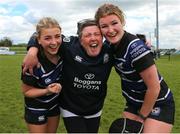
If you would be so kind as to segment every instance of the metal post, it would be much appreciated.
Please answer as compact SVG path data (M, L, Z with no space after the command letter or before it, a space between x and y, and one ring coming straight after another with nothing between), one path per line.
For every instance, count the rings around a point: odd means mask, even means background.
M151 34L151 32L149 32L149 40L152 46Z
M159 22L158 17L158 0L156 0L156 49L158 57L160 57L159 46L159 23L158 20Z

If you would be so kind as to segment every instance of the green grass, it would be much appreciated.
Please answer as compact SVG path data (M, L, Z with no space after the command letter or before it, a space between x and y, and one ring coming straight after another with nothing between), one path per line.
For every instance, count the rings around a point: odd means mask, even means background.
M0 132L7 133L26 133L27 131L26 125L23 118L24 111L23 102L23 97L20 86L21 84L20 75L21 69L21 65L23 57L22 55L18 55L10 56L0 55ZM110 125L113 120L121 116L125 104L124 99L121 94L120 79L113 69L110 77L108 83L108 92L103 111L99 132L107 132ZM180 74L179 70L180 66L180 56L171 56L170 62L166 56L162 57L155 62L158 68L160 73L161 73L171 89L175 97L176 109L175 124L173 129L173 133L180 132L180 108L177 107L180 106L180 101L178 98L180 95L180 89L179 91L180 83ZM66 132L63 123L62 118L57 132Z
M23 130L26 130L25 124L23 122L23 110L24 110L22 106L23 104L23 100L20 88L20 82L21 84L20 78L20 74L21 66L22 56L9 56L1 55L0 58L0 103L0 108L1 106L0 113L0 131L9 133L12 132L26 132Z
M180 55L173 55L175 56L171 56L170 61L168 60L168 56L164 56L159 60L158 60L157 64L159 71L162 75L170 88L174 95L175 103L176 107L175 122L173 130L174 134L176 132L180 132L180 108L177 106L180 106L180 98L179 100L180 92Z
M26 52L26 46L22 47L20 47L12 46L11 48L10 46L10 51L15 51L17 55L18 54L25 54Z

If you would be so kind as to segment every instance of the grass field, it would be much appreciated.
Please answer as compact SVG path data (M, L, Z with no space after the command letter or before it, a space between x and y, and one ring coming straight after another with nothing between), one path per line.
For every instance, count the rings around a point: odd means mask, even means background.
M20 89L21 81L20 79L21 65L23 57L22 55L18 55L10 56L0 55L0 132L7 133L26 133L27 129L23 119L24 108L23 105L23 96ZM112 121L116 118L120 117L124 106L124 99L122 98L120 86L120 79L113 69L111 75L108 82L108 92L103 111L99 132L104 132L104 133L108 132L108 129ZM176 106L176 111L175 124L173 129L173 133L180 132L180 108L177 107L180 106L180 99L177 98L180 96L180 74L179 70L180 66L180 55L178 56L172 56L169 62L168 57L163 57L157 60L156 63L160 72L163 76L166 81L174 94ZM63 121L61 120L59 125L58 132L66 132L64 128Z
M15 46L17 47L10 47L10 51L15 51L17 55L18 54L25 54L26 52L26 47L25 46L23 47L19 47Z

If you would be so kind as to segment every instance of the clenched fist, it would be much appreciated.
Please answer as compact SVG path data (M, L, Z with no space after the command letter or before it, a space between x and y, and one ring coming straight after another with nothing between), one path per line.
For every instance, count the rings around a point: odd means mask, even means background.
M62 87L60 83L53 83L49 85L48 85L47 89L49 93L59 93L61 91Z

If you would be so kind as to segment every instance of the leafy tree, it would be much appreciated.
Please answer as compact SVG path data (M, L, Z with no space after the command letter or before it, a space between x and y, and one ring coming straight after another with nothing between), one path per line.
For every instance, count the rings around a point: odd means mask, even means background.
M8 47L12 46L13 42L10 38L6 37L4 37L4 38L0 40L0 46L4 46Z

